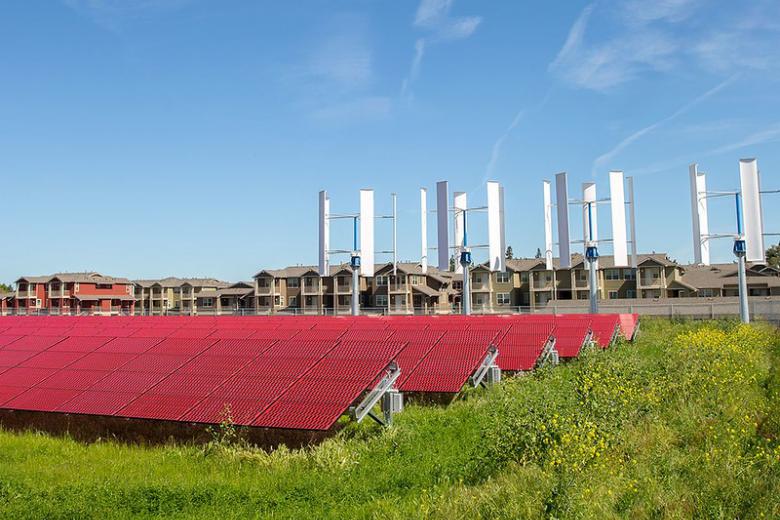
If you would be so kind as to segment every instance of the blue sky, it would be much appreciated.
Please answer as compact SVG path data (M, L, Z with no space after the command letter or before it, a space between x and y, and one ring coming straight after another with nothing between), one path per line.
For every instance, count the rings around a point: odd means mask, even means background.
M734 189L738 184L738 158L758 156L764 187L780 188L780 52L780 5L777 1L711 2L700 0L545 2L441 0L252 2L225 0L11 0L3 3L0 19L0 171L5 212L0 280L64 270L92 270L129 277L214 276L229 280L248 279L260 268L317 262L317 191L328 189L335 213L355 211L361 186L376 189L378 212L390 211L390 192L398 192L400 258L419 258L419 188L448 178L452 190L468 191L472 205L485 202L485 179L505 184L507 240L517 255L531 256L543 243L541 181L568 170L574 197L582 181L597 180L600 196L607 196L607 171L620 168L636 179L639 249L666 252L680 261L692 260L687 164L698 161L713 189ZM727 202L711 203L711 230L732 231L733 209ZM768 198L764 209L769 231L779 231L780 204ZM348 247L351 230L334 224L333 247ZM730 244L722 241L712 248L714 260L731 261ZM388 248L389 225L379 223L377 248ZM470 224L470 236L478 242L485 222L476 217ZM602 211L602 234L608 234L607 211Z

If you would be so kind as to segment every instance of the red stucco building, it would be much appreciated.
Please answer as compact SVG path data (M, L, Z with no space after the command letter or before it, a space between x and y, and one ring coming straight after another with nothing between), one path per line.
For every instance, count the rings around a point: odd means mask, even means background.
M117 278L92 272L88 273L59 273L47 276L27 276L19 278L16 282L16 291L12 304L14 312L21 314L27 313L68 314L130 314L134 312L134 304L133 284L127 278Z

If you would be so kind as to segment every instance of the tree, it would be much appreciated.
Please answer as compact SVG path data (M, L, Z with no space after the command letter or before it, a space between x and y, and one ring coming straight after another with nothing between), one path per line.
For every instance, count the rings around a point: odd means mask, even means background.
M769 247L766 251L766 256L768 265L780 268L780 243Z
M456 262L455 255L451 255L450 259L449 260L449 270L452 272L456 271L455 270Z
M513 251L511 245L509 246L507 246L505 256L506 259L509 260L513 259Z
M3 284L5 283L0 283L0 292L13 292L13 289L11 285Z
M538 259L542 258L542 253L540 248L537 248L537 252L536 253L535 258Z

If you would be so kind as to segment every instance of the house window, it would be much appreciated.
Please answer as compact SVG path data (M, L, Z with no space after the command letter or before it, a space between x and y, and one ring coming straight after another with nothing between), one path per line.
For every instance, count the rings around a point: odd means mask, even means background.
M376 295L375 298L375 305L378 307L387 307L387 296L385 295Z
M289 299L289 307L297 308L298 306L298 297L296 296L290 296Z
M284 297L279 295L275 295L277 296L274 296L274 305L279 306L284 306Z
M636 298L636 291L633 289L630 289L626 290L626 298Z
M304 278L304 286L307 288L311 288L315 286L315 283L314 283L316 279L312 277L308 277Z
M386 286L388 283L388 277L384 275L380 275L376 276L376 285L379 286Z
M97 285L96 283L96 289L112 289L113 285L111 284L102 283L98 283Z
M269 280L266 278L258 278L258 287L265 288L266 288L270 287Z
M512 304L511 303L510 294L508 293L497 293L496 297L497 299L497 304L503 306Z
M485 303L485 299L484 295L480 294L476 294L478 295L474 295L474 303L477 305L484 305Z
M511 278L510 273L508 272L500 272L496 273L496 282L499 283L509 283Z
M636 280L636 270L631 268L632 269L623 269L623 278L626 280Z
M79 282L76 282L74 285L74 292L79 292Z
M35 302L35 307L36 307L40 308L41 306L41 301L40 299L36 299Z
M609 291L608 294L609 299L618 299L619 297L618 291Z
M588 292L582 291L578 291L577 295L578 299L583 300L585 300L589 298L589 296Z
M308 307L314 306L315 304L315 298L312 296L306 296L305 299L305 305Z
M620 280L621 278L621 271L618 269L607 269L605 273L606 280Z
M698 294L699 297L716 297L715 290L711 288L701 288L703 289L699 289Z
M213 298L203 298L202 303L203 301L202 306L205 307L213 307Z
M55 283L57 282L50 284L50 291L51 291L55 292L60 291L60 283Z
M300 279L298 278L288 278L287 281L287 287L290 288L298 288L300 285Z
M528 283L529 279L528 273L526 272L524 272L520 274L521 283Z
M452 284L453 289L456 290L462 290L462 281L453 281Z

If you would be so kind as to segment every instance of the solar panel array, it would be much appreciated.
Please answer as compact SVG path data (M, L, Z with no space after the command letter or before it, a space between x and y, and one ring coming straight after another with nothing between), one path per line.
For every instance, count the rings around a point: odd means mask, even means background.
M554 341L562 357L575 357L591 335L605 348L620 332L631 339L637 324L636 316L601 315L527 316L295 317L0 317L0 408L216 424L228 418L235 424L270 428L326 430L379 379L392 360L402 369L397 385L402 392L458 393L483 360L491 343L500 349L497 361L502 370L514 372L533 370L545 346Z

